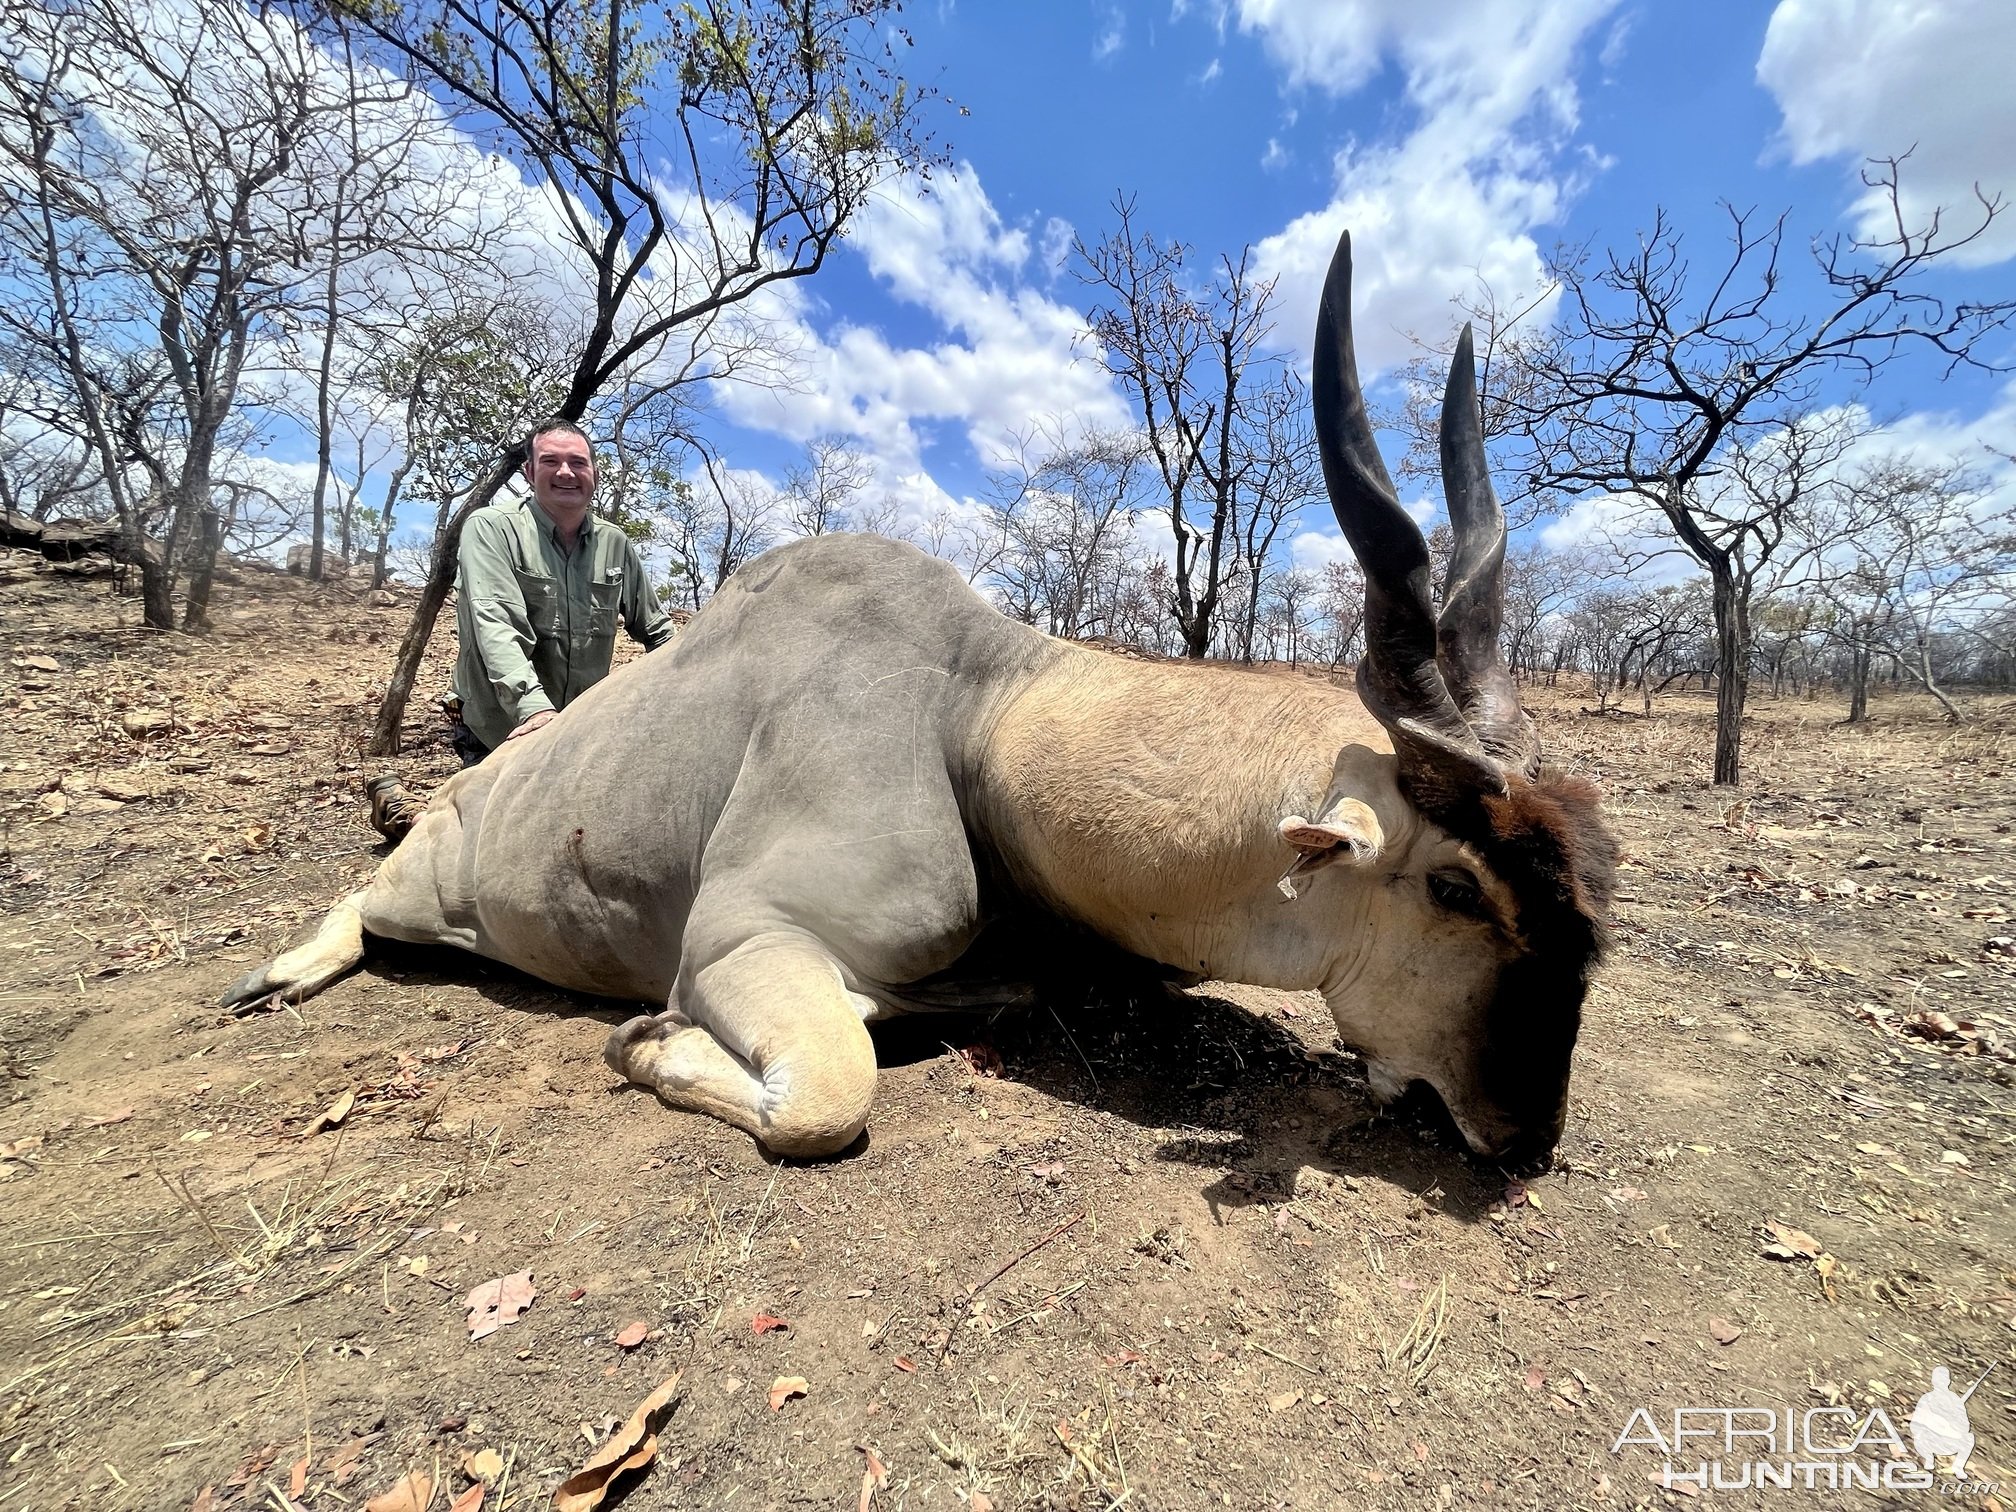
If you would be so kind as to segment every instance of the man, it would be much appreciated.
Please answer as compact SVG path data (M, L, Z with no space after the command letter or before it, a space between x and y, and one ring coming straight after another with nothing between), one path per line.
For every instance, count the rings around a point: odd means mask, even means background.
M503 743L533 734L611 670L618 614L629 634L650 651L671 640L674 626L656 601L635 546L616 525L591 513L597 471L587 436L573 423L557 419L537 426L529 440L524 471L532 496L494 503L469 517L459 547L456 614L460 649L453 682L461 713L450 739L465 766L474 765ZM373 828L397 843L425 808L393 777L379 777L368 784Z
M1987 1369L1964 1394L1950 1391L1950 1371L1943 1365L1931 1371L1931 1390L1920 1397L1908 1420L1915 1450L1927 1470L1933 1469L1935 1456L1953 1456L1952 1473L1956 1479L1966 1479L1966 1466L1976 1444L1966 1404L1988 1373Z

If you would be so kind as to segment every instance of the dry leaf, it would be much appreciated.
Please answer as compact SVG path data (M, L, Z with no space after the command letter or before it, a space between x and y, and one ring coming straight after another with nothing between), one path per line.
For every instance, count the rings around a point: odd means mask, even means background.
M87 1117L84 1121L86 1127L98 1128L125 1122L133 1117L135 1109L129 1106L115 1111L107 1115Z
M365 1512L423 1512L432 1496L432 1480L422 1472L414 1471L409 1473L388 1490L365 1502Z
M976 1490L971 1493L969 1501L969 1512L994 1512L994 1508L990 1498L982 1492Z
M649 1332L648 1325L642 1321L634 1321L618 1332L614 1337L614 1341L618 1347L626 1351L634 1349L643 1343Z
M475 1454L465 1454L461 1457L460 1468L467 1478L482 1482L493 1482L503 1474L504 1464L501 1455L493 1448L487 1448Z
M1710 1334L1718 1344L1725 1346L1732 1344L1742 1336L1743 1328L1727 1319L1718 1316L1710 1318L1708 1328Z
M44 1142L43 1135L29 1135L10 1141L0 1143L0 1159L21 1159L41 1148Z
M913 1359L907 1356L896 1356L893 1362L896 1368L906 1373L916 1374L917 1367Z
M481 1481L468 1487L449 1504L448 1512L480 1512L486 1493L486 1487Z
M467 1324L471 1331L471 1342L487 1337L503 1327L517 1322L536 1297L531 1272L526 1271L482 1283L469 1293L462 1304L468 1311Z
M781 1410L786 1401L794 1397L803 1396L809 1394L809 1383L804 1377L776 1377L769 1391L769 1403L773 1411Z
M305 1489L310 1466L309 1458L305 1455L293 1464L290 1470L289 1485L289 1496L294 1499L300 1499Z
M1821 1243L1803 1231L1773 1222L1767 1222L1764 1227L1771 1241L1761 1246L1761 1253L1770 1258L1787 1261L1818 1257L1822 1251Z
M1815 1261L1816 1270L1823 1293L1829 1301L1836 1300L1836 1293L1832 1283L1834 1278L1842 1269L1838 1260L1830 1254L1822 1253Z
M757 1313L752 1319L752 1330L758 1335L777 1330L789 1330L792 1326L788 1320L768 1313Z
M875 1492L885 1487L887 1482L887 1468L873 1448L863 1444L856 1444L856 1449L866 1457L858 1504L858 1512L868 1512Z
M306 1132L311 1135L340 1126L349 1115L355 1104L356 1094L354 1089L347 1089L312 1122Z
M978 1043L962 1048L958 1053L974 1075L985 1077L999 1077L1004 1069L1003 1057L990 1045Z
M214 1504L214 1485L205 1485L199 1492L191 1508L191 1512L212 1512Z
M381 1438L381 1434L373 1434L353 1437L334 1450L324 1462L324 1471L330 1476L332 1484L339 1488L347 1486L360 1472L363 1453Z
M626 1422L588 1458L584 1465L554 1491L553 1512L592 1512L601 1506L615 1480L650 1463L657 1453L657 1435L681 1376L675 1372L639 1404Z
M1296 1405L1302 1398L1299 1391L1290 1390L1267 1398L1270 1412L1281 1413Z

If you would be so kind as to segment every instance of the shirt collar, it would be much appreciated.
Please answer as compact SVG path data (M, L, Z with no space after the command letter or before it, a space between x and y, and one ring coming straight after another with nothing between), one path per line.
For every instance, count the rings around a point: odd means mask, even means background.
M566 550L565 544L560 535L557 523L544 510L532 495L527 494L523 502L537 528L559 549ZM578 544L586 543L591 537L596 527L596 518L591 508L584 516L576 540Z

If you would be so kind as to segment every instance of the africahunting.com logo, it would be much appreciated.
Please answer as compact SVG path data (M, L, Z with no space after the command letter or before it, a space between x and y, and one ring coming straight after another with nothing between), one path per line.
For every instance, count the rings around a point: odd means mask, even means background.
M1976 1491L1992 1490L1992 1484L1968 1477L1967 1465L1976 1445L1966 1405L1993 1367L1992 1363L1962 1392L1953 1391L1950 1371L1942 1365L1931 1372L1930 1389L1916 1400L1903 1434L1881 1406L1859 1415L1849 1408L1679 1407L1663 1422L1643 1406L1634 1410L1611 1448L1619 1456L1636 1447L1652 1450L1663 1461L1651 1478L1668 1489L1717 1490L1794 1488L1811 1490L1965 1488Z

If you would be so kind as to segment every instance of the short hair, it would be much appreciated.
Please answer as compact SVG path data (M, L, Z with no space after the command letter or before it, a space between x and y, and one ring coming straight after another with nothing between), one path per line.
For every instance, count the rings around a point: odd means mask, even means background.
M541 421L532 427L524 443L524 455L528 462L532 460L538 439L548 434L561 433L572 434L582 439L589 447L592 459L593 451L593 442L582 427L575 422L558 416Z

